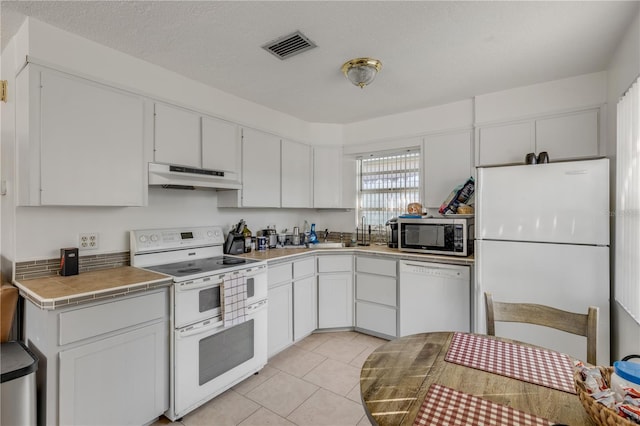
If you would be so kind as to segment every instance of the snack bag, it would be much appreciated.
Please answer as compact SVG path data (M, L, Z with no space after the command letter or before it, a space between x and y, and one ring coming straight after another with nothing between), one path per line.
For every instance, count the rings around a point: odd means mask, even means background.
M463 185L459 185L451 192L447 198L439 208L439 213L444 215L449 214L456 214L459 205L462 204L469 205L473 204L474 198L475 182L473 177L470 177Z

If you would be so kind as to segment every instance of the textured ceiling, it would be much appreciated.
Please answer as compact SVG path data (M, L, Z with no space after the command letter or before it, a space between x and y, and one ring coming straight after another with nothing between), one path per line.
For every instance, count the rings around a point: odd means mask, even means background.
M345 123L447 103L494 91L582 74L605 70L618 42L638 10L638 1L537 1L473 2L451 1L195 1L0 1L2 48L15 32L26 15L171 70L237 96L311 122ZM346 60L369 55L381 60L384 66L375 81L364 89L351 85L339 71ZM299 29L319 47L283 61L262 50L261 45Z

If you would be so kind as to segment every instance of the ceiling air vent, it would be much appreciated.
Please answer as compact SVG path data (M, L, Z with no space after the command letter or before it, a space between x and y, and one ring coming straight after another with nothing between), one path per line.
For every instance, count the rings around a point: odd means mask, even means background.
M280 59L283 60L316 47L316 45L303 34L299 31L294 32L294 33L281 37L262 46L262 48L268 51Z

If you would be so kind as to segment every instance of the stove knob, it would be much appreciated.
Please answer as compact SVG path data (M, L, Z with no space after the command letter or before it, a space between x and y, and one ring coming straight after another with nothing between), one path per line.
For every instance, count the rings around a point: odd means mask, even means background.
M152 234L150 238L151 240L151 241L155 242L158 241L158 236L156 234Z
M142 235L139 237L139 241L143 243L147 242L147 237L146 235Z
M212 231L208 231L207 234L208 237L212 237L213 236L213 232Z
M221 231L219 230L215 230L214 233L216 237L220 237L221 233Z

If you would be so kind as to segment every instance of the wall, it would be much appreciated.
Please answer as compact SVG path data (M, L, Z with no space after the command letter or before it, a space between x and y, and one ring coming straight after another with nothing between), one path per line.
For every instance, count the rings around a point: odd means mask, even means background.
M607 73L607 85L609 113L607 156L611 159L612 181L611 195L612 199L611 205L615 207L616 151L616 105L619 99L640 74L640 10L635 19L627 31L624 38L614 54ZM632 353L640 354L640 325L631 318L615 301L612 292L612 326L615 331L612 335L612 346L611 359L615 360ZM616 284L615 272L612 267L612 280L614 292ZM612 217L612 230L615 230L615 213ZM611 265L616 265L613 250L612 255ZM616 233L611 231L612 239ZM613 247L616 241L611 241Z

